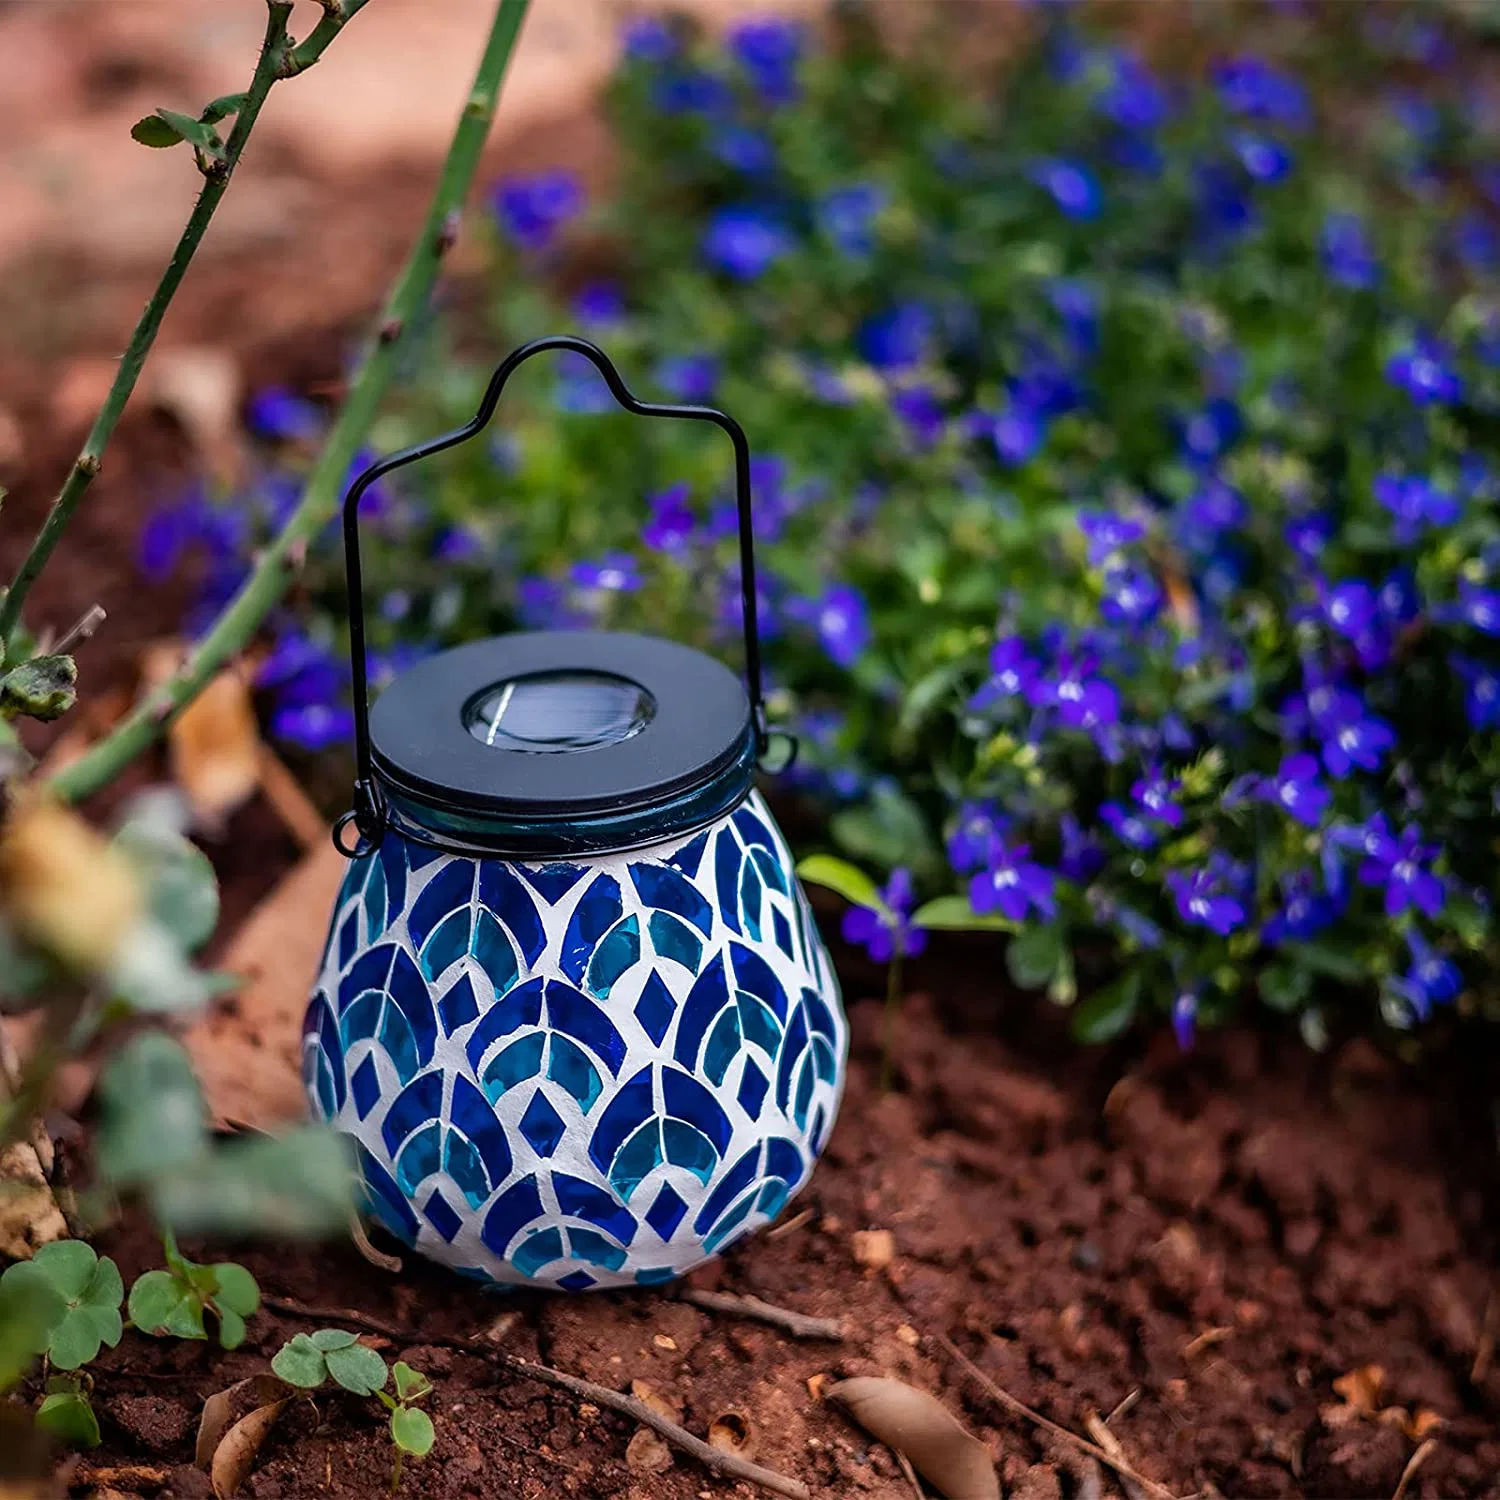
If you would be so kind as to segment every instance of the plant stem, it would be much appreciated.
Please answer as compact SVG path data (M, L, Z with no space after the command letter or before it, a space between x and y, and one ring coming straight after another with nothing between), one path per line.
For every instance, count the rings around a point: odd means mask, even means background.
M51 555L82 498L101 469L104 451L133 391L166 312L223 197L269 91L276 81L300 73L315 63L338 31L368 0L346 0L326 14L303 43L294 47L286 30L293 0L268 0L267 29L256 68L224 148L224 159L206 172L204 185L164 272L135 327L109 391L77 457L29 551L0 603L0 642L8 643L15 633L30 589Z
M292 579L306 550L336 513L349 467L396 368L399 338L424 305L451 234L450 217L460 210L479 162L500 89L529 0L500 0L476 77L448 151L424 224L379 318L378 335L365 356L296 509L275 541L263 551L250 575L178 672L150 695L102 741L52 779L51 790L64 799L77 800L104 786L162 733L164 725L196 696L216 672L244 648Z
M885 1002L881 1067L879 1078L879 1091L883 1094L889 1092L892 1082L895 1024L902 997L901 980L903 954L898 941L887 968L887 990Z

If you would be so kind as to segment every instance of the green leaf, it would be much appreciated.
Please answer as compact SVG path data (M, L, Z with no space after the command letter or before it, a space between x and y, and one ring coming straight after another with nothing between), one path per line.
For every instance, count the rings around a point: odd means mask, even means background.
M184 1049L162 1032L149 1031L132 1038L115 1054L100 1078L102 1107L96 1152L99 1169L117 1185L134 1184L204 1155L207 1144L206 1117L201 1092Z
M211 159L223 160L222 143L210 125L178 112L162 108L132 126L131 135L138 143L157 148L171 147L184 140Z
M53 1331L49 1341L47 1353L53 1365L60 1370L75 1370L95 1358L99 1352L102 1340L90 1309L71 1308Z
M1054 924L1027 927L1017 935L1008 946L1006 956L1007 969L1013 981L1023 989L1037 988L1051 980L1063 959L1064 941L1060 928Z
M45 721L55 720L70 709L76 700L77 668L73 658L67 655L45 655L36 657L13 668L0 679L0 716L11 718L23 716Z
M853 856L884 869L906 866L919 876L933 872L938 862L927 824L919 808L903 793L892 786L882 784L876 787L867 804L841 811L830 820L830 830L836 843Z
M388 1373L384 1359L375 1351L362 1344L355 1343L346 1347L324 1351L323 1356L329 1374L339 1385L355 1394L363 1396L372 1395L386 1384Z
M427 1413L419 1409L402 1407L392 1412L390 1418L391 1439L399 1449L414 1457L425 1456L431 1449L435 1440L435 1432L433 1424Z
M0 1277L0 1392L13 1384L47 1348L53 1332L67 1314L68 1305L46 1274L31 1261L12 1264Z
M1118 979L1090 994L1074 1011L1071 1022L1073 1035L1082 1042L1096 1044L1110 1041L1124 1033L1136 1018L1143 973L1138 969L1131 969Z
M796 867L798 876L804 881L830 889L854 905L867 908L885 914L886 907L873 880L864 872L850 863L829 855L812 855L801 860Z
M35 1425L58 1441L70 1447L93 1448L99 1445L101 1437L97 1419L88 1400L80 1391L55 1392L45 1397L36 1414Z
M932 930L1021 932L1021 925L997 913L979 913L974 910L967 896L958 893L938 897L922 905L911 916L912 925Z
M287 1383L302 1389L314 1389L323 1384L328 1372L323 1353L306 1334L299 1333L279 1350L271 1362L272 1372Z
M325 1328L314 1331L310 1336L311 1342L320 1350L326 1352L350 1347L358 1342L358 1336L353 1332L341 1329Z
M1298 1010L1311 992L1313 975L1308 970L1289 963L1278 962L1268 965L1260 971L1257 981L1257 991L1262 1001L1272 1009L1285 1014Z
M226 1308L217 1309L219 1323L218 1340L220 1347L227 1351L238 1348L244 1342L247 1332L245 1320L238 1313Z
M218 97L209 103L200 114L200 120L205 123L215 123L231 115L236 114L242 109L248 97L246 93L241 92Z
M193 1339L205 1339L202 1302L195 1289L182 1279L165 1270L152 1270L142 1274L131 1287L127 1307L128 1316L137 1329L153 1336L171 1336Z
M118 1268L113 1260L107 1256L98 1258L95 1268L83 1292L81 1299L82 1303L97 1310L113 1310L117 1313L124 1296L123 1282Z
M1325 976L1350 985L1361 985L1369 979L1368 967L1346 950L1318 942L1305 941L1285 945L1285 952L1305 967Z
M398 1361L393 1367L393 1375L397 1396L403 1403L419 1399L432 1391L433 1387L429 1379L421 1372L402 1361Z
M141 876L147 890L150 910L157 923L171 936L184 953L195 953L212 935L219 917L219 892L212 865L204 853L174 829L150 819L139 818L126 823L115 836L114 844L124 853Z
M76 1303L82 1298L99 1264L96 1252L86 1242L78 1240L61 1240L44 1245L35 1252L32 1263L44 1272L61 1295L70 1303Z
M236 1263L218 1263L212 1267L217 1285L214 1300L217 1307L222 1310L226 1309L245 1317L253 1315L260 1308L260 1292L254 1277L242 1266Z

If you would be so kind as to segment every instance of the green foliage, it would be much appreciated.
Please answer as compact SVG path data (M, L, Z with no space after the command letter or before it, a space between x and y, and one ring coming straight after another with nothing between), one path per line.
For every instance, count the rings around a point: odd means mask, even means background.
M135 123L130 133L137 142L153 148L168 148L187 141L204 159L219 163L224 160L223 142L207 119L214 106L230 103L237 96L226 96L205 110L205 119L200 120L162 107ZM213 119L221 119L232 111L226 107L221 113L213 115ZM243 102L243 96L238 96L240 101L233 106L237 110Z
M196 953L211 937L219 919L219 903L217 882L209 858L191 841L159 820L137 818L123 825L113 840L137 871L147 892L150 913L183 954Z
M339 1329L320 1329L311 1334L296 1334L272 1359L272 1371L288 1383L302 1389L316 1389L329 1380L355 1395L369 1396L381 1391L388 1379L388 1370L384 1360L377 1352L358 1342L356 1334Z
M124 1287L117 1267L109 1257L100 1258L86 1242L66 1240L41 1246L30 1261L17 1262L0 1275L0 1340L14 1340L15 1357L10 1366L12 1380L28 1355L45 1355L56 1369L73 1371L95 1358L102 1345L116 1346L123 1332L120 1310ZM5 1385L5 1368L0 1368L0 1389Z
M5 718L28 717L44 721L55 720L70 709L76 701L77 666L70 655L40 655L21 663L0 676L0 715Z
M797 874L805 882L823 886L841 896L853 905L865 907L878 912L887 910L875 882L863 871L849 862L827 855L812 855L800 860L797 866Z
M90 1388L86 1377L59 1377L48 1380L46 1394L35 1415L35 1426L67 1447L91 1449L98 1446L101 1440L99 1425L90 1400Z
M206 1339L205 1313L212 1313L218 1322L218 1342L225 1350L237 1348L245 1339L247 1319L261 1306L259 1288L250 1273L237 1263L197 1264L182 1257L170 1232L164 1238L167 1269L144 1272L132 1285L127 1307L131 1321L140 1332L159 1337Z

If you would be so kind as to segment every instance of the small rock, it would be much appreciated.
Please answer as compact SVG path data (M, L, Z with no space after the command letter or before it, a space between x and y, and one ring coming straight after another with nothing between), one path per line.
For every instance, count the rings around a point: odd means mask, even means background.
M193 1424L193 1415L185 1406L158 1396L119 1396L107 1403L106 1410L115 1423L144 1448L152 1452L162 1452L175 1448L187 1435Z
M1102 1263L1102 1255L1099 1249L1089 1241L1083 1239L1074 1246L1071 1258L1074 1269L1085 1272L1090 1272L1098 1269Z
M1322 1236L1322 1226L1316 1218L1302 1218L1290 1222L1286 1227L1284 1233L1284 1242L1287 1253L1296 1258L1304 1258L1312 1253Z
M477 1443L470 1443L461 1460L463 1468L470 1473L477 1474L481 1472L485 1466L484 1456Z
M638 1473L659 1473L673 1465L673 1455L665 1441L655 1431L641 1426L631 1438L626 1448L626 1460L630 1469Z
M212 1485L208 1474L191 1464L175 1467L171 1472L170 1489L176 1500L209 1500L212 1495Z
M671 1336L659 1333L653 1336L653 1343L656 1348L666 1351L676 1351L678 1347L677 1343Z
M884 1229L855 1231L851 1239L852 1254L856 1264L868 1270L879 1271L890 1265L895 1256L895 1241L891 1231Z

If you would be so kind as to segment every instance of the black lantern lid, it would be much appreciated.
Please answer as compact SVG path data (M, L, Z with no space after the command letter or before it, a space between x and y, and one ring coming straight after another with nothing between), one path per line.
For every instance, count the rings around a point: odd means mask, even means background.
M405 833L431 841L516 854L563 854L652 843L712 820L744 797L754 768L755 738L749 698L739 678L710 656L670 641L630 633L553 631L506 635L467 644L428 659L403 673L382 694L370 713L372 765L388 806Z

